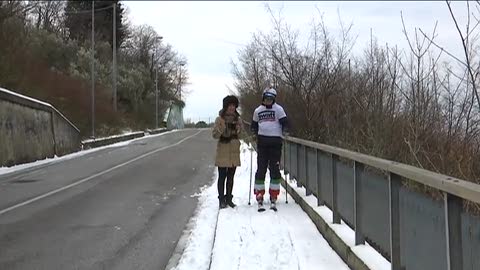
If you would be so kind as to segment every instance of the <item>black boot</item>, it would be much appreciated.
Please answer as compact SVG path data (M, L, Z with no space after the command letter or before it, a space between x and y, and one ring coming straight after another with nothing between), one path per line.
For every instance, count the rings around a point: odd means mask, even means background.
M225 196L218 196L219 202L219 208L222 209L227 207L226 199Z
M226 198L226 204L232 208L235 208L236 206L237 205L233 203L232 198L233 200L233 195L227 195Z
M237 206L233 203L232 199L233 197L232 193L234 181L234 175L236 167L233 167L228 170L226 186L226 204L232 208L234 208Z

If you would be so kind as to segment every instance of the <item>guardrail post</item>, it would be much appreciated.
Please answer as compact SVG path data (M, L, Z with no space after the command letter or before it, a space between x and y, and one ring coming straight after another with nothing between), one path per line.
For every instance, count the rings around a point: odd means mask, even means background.
M389 191L389 208L390 216L389 220L390 226L390 253L391 257L390 261L392 270L401 270L401 253L400 249L401 245L400 224L400 212L399 193L402 181L400 176L396 174L390 172L388 177Z
M361 162L354 161L354 215L355 241L355 245L365 244L365 238L363 234L362 221L362 216L364 213L362 204L361 199L363 197L362 182L362 174L364 170L364 166Z
M341 218L338 209L337 185L337 163L339 158L336 154L332 154L331 156L332 160L332 203L333 219L333 223L336 224L340 224L341 222Z
M289 168L286 180L288 180L288 182L291 178L292 180L292 144L294 143L290 142L288 145L288 149L289 155L288 162ZM288 184L287 182L286 184Z
M447 244L446 243L447 265L447 269L452 270L463 269L463 261L462 238L461 220L462 206L462 199L456 196L445 192L444 195L445 221L446 234L446 238Z
M282 157L283 155L283 169L284 173L285 191L285 202L287 205L288 201L288 175L287 162L286 158L287 158L286 154L287 144L287 140L285 139L284 138L282 150L283 152ZM290 160L290 157L289 158Z
M317 206L325 205L324 204L324 202L321 198L321 169L320 154L318 149L316 149L316 172L317 190Z
M289 165L289 178L290 178L292 170L292 146L293 142L292 144L290 141L288 149L289 153L288 163Z
M296 159L297 163L296 172L296 179L297 187L302 187L302 185L300 181L300 153L299 148L300 144L297 143L296 146Z
M308 196L312 194L311 188L309 183L308 170L308 150L307 146L304 145L304 158L305 168L305 182L306 196Z

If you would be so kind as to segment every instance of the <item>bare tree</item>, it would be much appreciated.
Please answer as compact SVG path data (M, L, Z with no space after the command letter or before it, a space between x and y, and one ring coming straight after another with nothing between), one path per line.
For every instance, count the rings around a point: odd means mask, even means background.
M66 2L60 1L37 1L33 3L31 12L34 20L34 24L37 29L44 29L50 32L59 32L63 28L61 24L63 19L63 14Z
M28 12L34 7L35 3L31 3L35 1L25 1L11 0L7 0L5 1L0 1L0 26L8 19L15 16L18 16L22 18L26 18Z
M420 32L434 45L453 59L465 67L468 72L473 93L480 111L480 99L478 91L478 78L480 71L480 66L475 59L478 55L476 53L477 49L476 44L479 38L480 32L475 32L477 30L480 23L480 2L476 0L476 14L470 11L470 2L466 1L467 11L466 17L467 19L465 32L461 30L457 18L454 13L451 2L447 0L446 3L450 14L460 38L465 58L464 61L430 39L420 28ZM476 21L472 28L472 16Z
M152 74L155 52L160 41L160 37L156 31L151 26L147 25L141 25L132 27L131 34L129 38L125 42L124 46L125 52L129 57L131 62L139 62L145 67L150 69Z
M462 45L464 50L465 62L468 72L470 76L470 80L473 92L476 98L479 107L480 109L480 99L477 86L479 73L480 73L480 65L474 63L474 58L479 55L474 54L477 48L474 47L475 41L477 41L479 33L475 34L474 31L480 23L480 19L475 17L477 22L472 28L471 23L470 3L466 1L467 9L467 22L465 32L463 32L460 28L451 6L451 1L446 1L450 14L460 37ZM477 3L477 12L480 5L479 2L475 2Z

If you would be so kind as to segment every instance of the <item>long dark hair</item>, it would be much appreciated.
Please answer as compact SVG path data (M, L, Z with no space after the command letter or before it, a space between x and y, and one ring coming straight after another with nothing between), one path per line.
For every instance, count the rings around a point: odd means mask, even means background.
M224 108L220 111L220 115L223 119L224 118L227 110L228 109ZM236 109L235 111L236 118L237 120L239 116L240 118L240 115L238 111Z

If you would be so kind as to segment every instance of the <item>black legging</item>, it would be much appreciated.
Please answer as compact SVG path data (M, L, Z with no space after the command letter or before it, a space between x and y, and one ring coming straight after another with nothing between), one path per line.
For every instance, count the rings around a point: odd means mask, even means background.
M232 193L234 180L234 176L236 169L236 167L218 167L218 192L219 198L221 198L225 197L224 192L225 183L225 179L227 179L226 188L226 195L227 199L232 197Z

